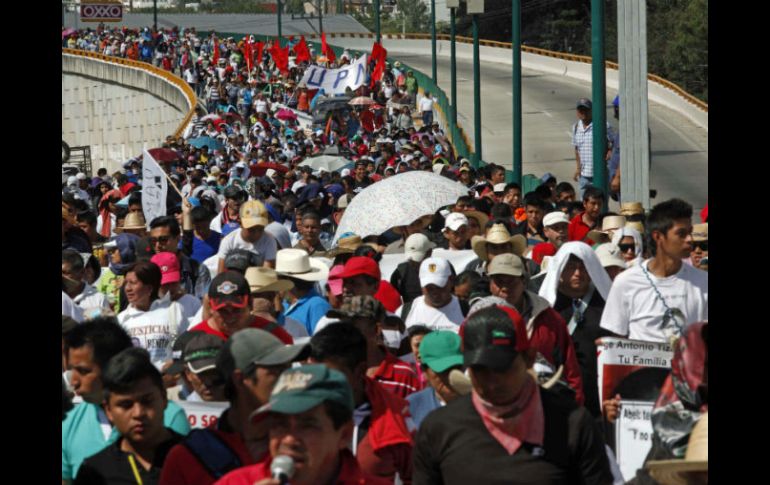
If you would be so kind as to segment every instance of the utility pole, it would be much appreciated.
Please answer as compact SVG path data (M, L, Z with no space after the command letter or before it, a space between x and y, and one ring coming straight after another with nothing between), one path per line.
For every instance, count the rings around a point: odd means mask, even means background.
M282 48L282 17L281 19L282 11L282 7L281 0L277 0L277 28L279 48Z
M432 78L434 83L438 84L437 74L436 43L436 29L435 6L435 0L431 0L431 41L432 63Z
M605 212L607 207L607 167L605 158L607 150L606 117L605 55L604 50L604 0L591 0L591 8L592 18L591 27L592 49L592 95L593 159L593 185L603 191L605 195Z
M512 0L512 105L513 127L513 141L512 152L513 156L512 173L512 181L521 186L523 174L522 163L522 114L521 65L521 0Z

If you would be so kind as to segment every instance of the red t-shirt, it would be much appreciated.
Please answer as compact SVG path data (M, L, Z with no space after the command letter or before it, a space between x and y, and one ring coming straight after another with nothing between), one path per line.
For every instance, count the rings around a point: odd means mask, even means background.
M568 228L568 237L569 241L583 241L587 234L595 228L587 225L583 220L584 211L576 215L570 222ZM584 241L593 246L593 241L589 240Z
M409 395L422 389L420 382L413 368L407 363L390 354L386 352L386 356L372 377L374 379L382 385L384 389L404 399Z
M274 322L269 321L260 317L254 316L249 328L257 328L269 332L281 340L284 344L293 344L293 338L281 326ZM219 337L223 340L227 340L228 338L225 334L213 328L209 325L206 319L199 324L190 329L189 331L199 331Z
M159 485L211 485L218 480L211 475L205 467L191 451L182 442L174 446L169 452L164 462L159 481ZM217 429L219 422L208 427L207 431L214 433L225 442L236 455L243 466L251 465L255 462L239 433L225 431Z

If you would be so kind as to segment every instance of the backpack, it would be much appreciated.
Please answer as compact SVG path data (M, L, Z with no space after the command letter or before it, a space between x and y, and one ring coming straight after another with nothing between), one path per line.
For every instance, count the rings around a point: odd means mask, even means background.
M227 443L215 433L210 430L204 429L197 429L191 431L183 442L183 444L205 469L212 476L216 479L220 478L228 472L243 466L238 456Z

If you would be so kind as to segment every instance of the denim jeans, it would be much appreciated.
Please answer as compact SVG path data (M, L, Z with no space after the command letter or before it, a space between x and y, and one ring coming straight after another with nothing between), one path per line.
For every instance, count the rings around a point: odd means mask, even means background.
M585 177L581 175L578 181L580 194L579 195L580 199L578 200L582 200L586 188L593 185L592 183L593 181L593 177Z

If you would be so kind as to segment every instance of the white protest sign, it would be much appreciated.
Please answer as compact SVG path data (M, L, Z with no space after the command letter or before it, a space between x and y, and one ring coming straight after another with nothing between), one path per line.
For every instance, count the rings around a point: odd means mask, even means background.
M205 428L217 422L223 411L229 407L229 402L202 402L180 401L173 401L184 409L186 415L191 428Z
M309 66L306 71L299 85L306 85L309 90L322 88L327 95L345 94L347 88L354 90L364 84L366 80L367 60L367 55L363 55L350 65L343 68L335 69L329 69L318 66Z
M616 338L602 338L597 348L597 359L599 394L600 403L618 393L622 394L619 416L615 424L615 453L618 464L625 480L629 480L634 477L637 469L642 466L651 446L652 425L650 419L653 406L661 384L660 377L670 370L673 353L669 344ZM638 396L628 395L634 391L638 392Z
M635 477L636 471L643 466L646 457L651 447L653 430L651 420L651 415L654 403L640 401L622 400L619 416L615 424L615 445L620 469L625 481L630 480Z
M167 185L166 177L163 170L154 158L145 149L143 153L142 176L142 208L148 228L150 223L154 218L166 215Z

